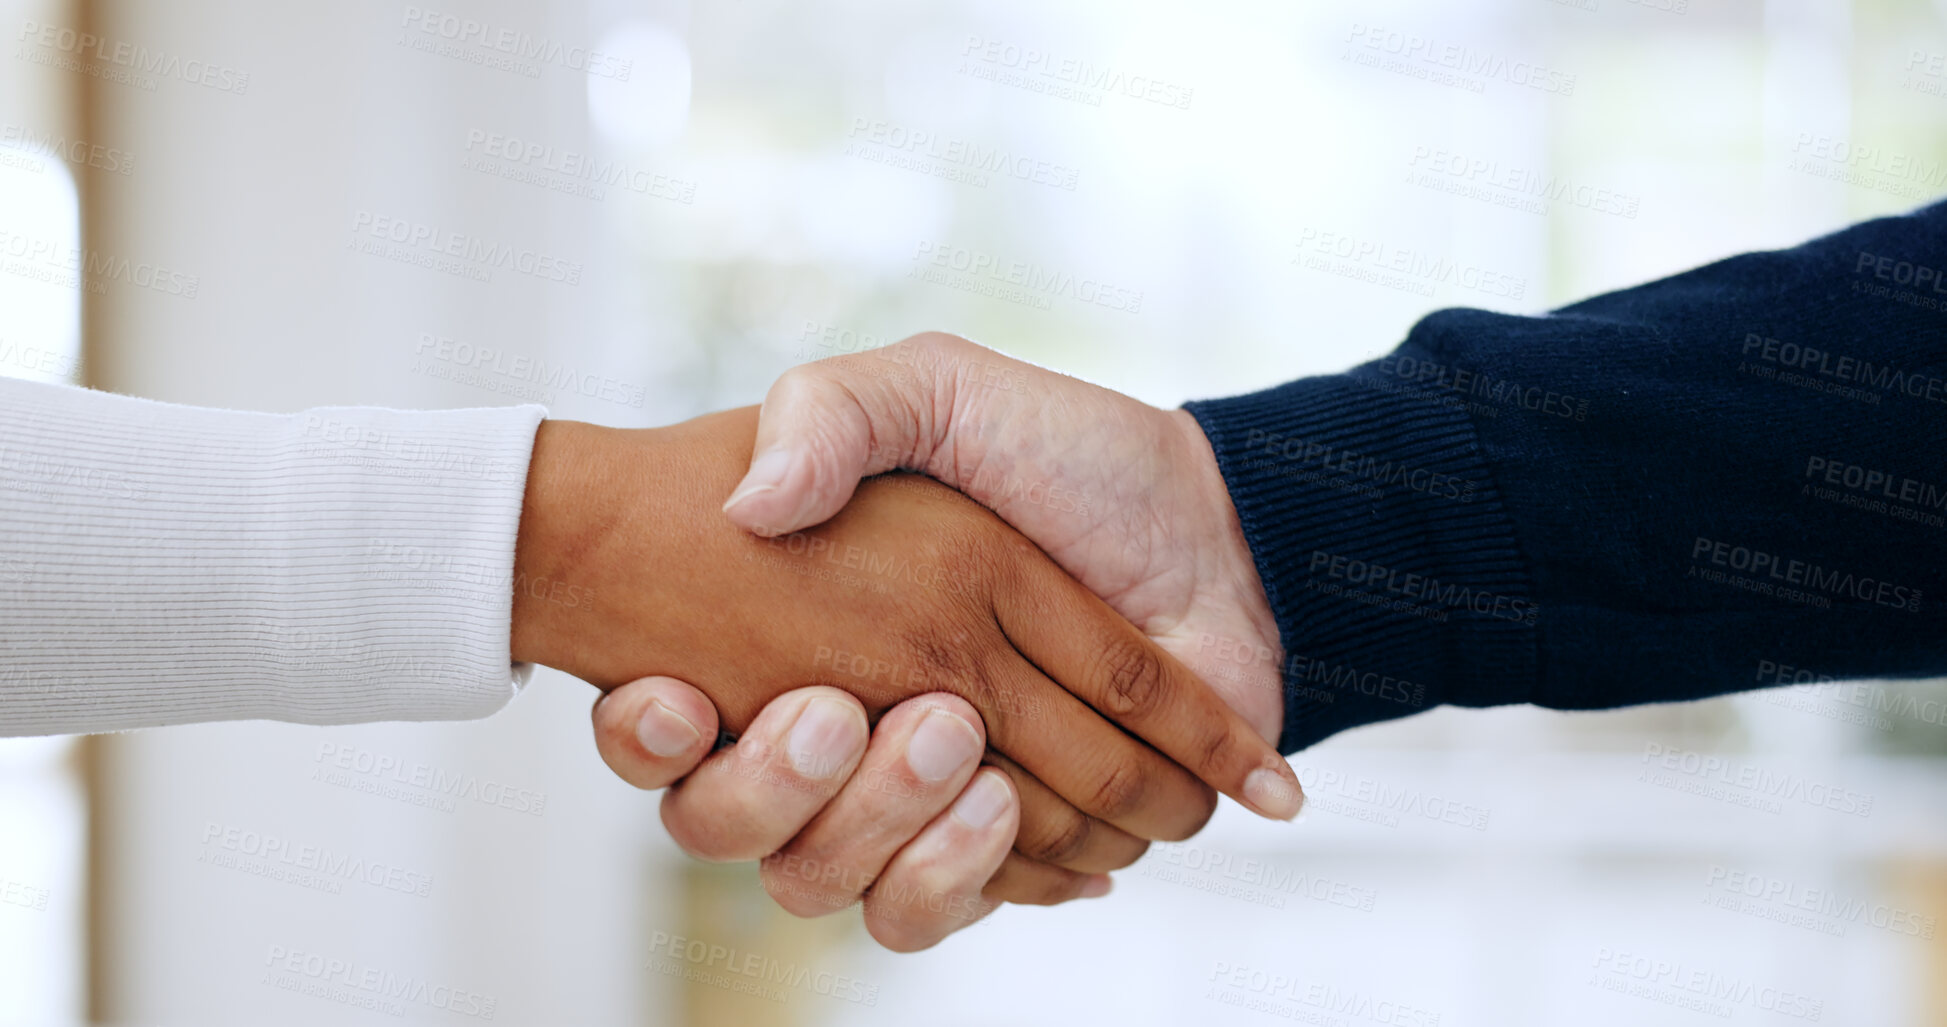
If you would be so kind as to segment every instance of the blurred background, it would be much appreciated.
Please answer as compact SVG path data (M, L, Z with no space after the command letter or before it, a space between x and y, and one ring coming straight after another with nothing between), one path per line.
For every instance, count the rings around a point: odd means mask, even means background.
M1164 405L1348 367L1391 348L1417 318L1444 305L1531 312L1749 249L1778 246L1947 194L1947 2L1922 0L1528 0L870 3L847 0L442 0L285 5L226 0L0 0L0 372L190 403L282 411L336 403L440 408L543 401L557 416L644 427L751 402L788 366L941 328ZM1835 683L1774 667L1775 689L1726 700L1598 714L1445 710L1345 734L1294 758L1313 800L1296 826L1262 824L1228 805L1199 839L1155 848L1105 899L1052 910L1010 908L922 956L877 952L852 911L808 923L774 911L750 867L704 867L672 848L647 797L611 778L591 747L588 686L544 670L514 706L482 723L321 728L251 723L0 744L0 1024L1263 1024L1947 1023L1947 688L1940 683ZM219 841L228 836L318 849L395 870L391 885L260 875ZM406 1001L326 988L272 966L292 952L428 986ZM673 937L754 954L776 977L723 974ZM1032 265L1036 281L1013 289L950 269L982 261ZM1739 788L1697 768L1706 760L1782 787ZM1852 813L1791 797L1850 793Z

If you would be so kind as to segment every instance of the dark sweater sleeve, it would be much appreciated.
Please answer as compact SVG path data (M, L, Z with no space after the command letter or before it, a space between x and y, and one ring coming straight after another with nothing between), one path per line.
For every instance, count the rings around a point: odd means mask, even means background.
M1947 202L1905 216L1869 221L1789 250L1748 254L1533 317L1452 308L1427 315L1393 354L1343 374L1304 379L1256 394L1187 404L1211 440L1276 616L1286 654L1284 752L1299 750L1344 729L1446 705L1525 703L1575 710L1684 699L1811 680L1947 675L1947 326Z

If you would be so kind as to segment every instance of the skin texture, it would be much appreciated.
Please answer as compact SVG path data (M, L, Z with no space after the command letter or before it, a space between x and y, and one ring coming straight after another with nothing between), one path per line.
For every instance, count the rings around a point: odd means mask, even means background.
M1025 796L1036 818L1093 819L1116 829L1092 832L1067 854L1080 867L1124 865L1141 852L1140 838L1185 838L1205 822L1215 802L1204 780L1240 798L1253 771L1276 774L1283 790L1268 803L1258 780L1258 808L1284 814L1276 799L1297 794L1295 780L1270 747L1187 672L997 518L937 483L910 476L871 481L836 519L806 534L766 540L738 531L717 510L744 467L755 433L755 412L744 409L654 431L630 432L549 421L537 437L516 562L514 656L565 670L606 689L646 674L673 676L700 686L733 732L755 727L765 703L808 683L852 693L856 728L905 699L937 691L960 697L962 708L942 714L968 732L967 703L1014 781L1003 788L989 771L916 784L904 779L913 755L874 768L864 796L903 801L904 824L936 825L938 803L963 790L955 811L982 795L990 830ZM878 868L830 887L819 852L882 821L847 813L850 802L816 816L792 844L821 867L806 908L864 894ZM869 862L896 868L941 846L888 829ZM995 875L998 883L1032 881L1042 866L1009 856ZM848 767L797 759L795 771L840 782ZM841 715L824 717L826 742L847 732ZM739 744L745 763L771 757L769 749ZM1130 737L1146 738L1182 767ZM593 603L563 601L578 594L601 597ZM1042 832L1075 835L1060 825Z
M782 376L766 398L750 474L725 509L733 522L763 536L819 524L842 508L862 477L901 467L933 476L994 511L1214 688L1268 740L1274 741L1283 721L1282 649L1273 615L1210 445L1188 412L1162 410L1118 393L1009 358L952 335L930 332L882 349L803 365ZM770 451L787 452L785 471L768 490L760 473Z
M733 521L767 535L816 523L844 505L861 476L896 466L925 471L985 502L1194 670L1270 740L1282 725L1281 647L1267 601L1209 444L1187 412L1159 410L1122 395L1007 358L953 336L931 333L882 350L807 364L784 375L766 398L751 475L727 510ZM636 736L641 710L654 703L685 708L685 715L711 721L708 702L682 682L660 678L634 682L595 708L598 748L620 775L642 787L664 787L706 761L703 748L664 754L647 750ZM665 804L665 819L680 841L713 804L736 801L760 813L745 822L744 851L781 851L809 816L806 794L745 775L697 773L680 787L709 792L710 803ZM983 892L989 901L1054 902L1106 893L1106 877L1028 878L1011 858ZM1089 823L1029 814L1016 847L1057 863L1089 829ZM906 936L932 943L972 921L919 912ZM766 452L782 446L787 454L782 475L767 479L758 465ZM884 941L875 918L875 895L867 894L866 924ZM866 800L849 792L830 801L833 807ZM947 875L977 873L969 857ZM767 865L766 884L794 912L773 882ZM874 734L874 751L892 743Z
M835 768L826 778L801 773L786 752L787 728L808 700L817 696L851 702L847 694L819 686L790 692L770 703L737 746L711 754L707 743L689 743L660 756L643 744L639 724L674 716L714 738L715 710L701 692L679 680L652 677L625 685L597 700L594 717L598 746L609 764L625 781L645 789L670 787L663 800L664 820L683 849L700 858L720 861L760 859L763 885L787 909L804 917L828 914L863 900L863 923L879 943L902 953L927 948L976 921L1002 902L1049 904L1108 893L1107 875L1074 873L1007 852L1019 821L1019 802L1009 802L984 829L947 812L964 794L953 785L977 771L1005 786L1010 778L972 757L953 769L951 780L934 787L917 781L908 759L916 719L942 712L960 717L972 732L982 730L977 712L954 695L934 694L908 700L889 711L872 732L869 751L862 734L849 739L840 757L811 766ZM857 834L840 831L800 837L815 817L823 824L871 823L876 829Z

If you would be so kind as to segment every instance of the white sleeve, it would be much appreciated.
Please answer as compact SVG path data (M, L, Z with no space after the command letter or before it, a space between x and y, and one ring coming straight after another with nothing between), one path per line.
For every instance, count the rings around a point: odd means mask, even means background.
M278 416L198 408L0 378L0 735L88 732L206 721L261 718L316 724L481 717L502 708L525 682L527 668L509 662L514 552L533 437L546 412L537 406L428 412L336 407Z

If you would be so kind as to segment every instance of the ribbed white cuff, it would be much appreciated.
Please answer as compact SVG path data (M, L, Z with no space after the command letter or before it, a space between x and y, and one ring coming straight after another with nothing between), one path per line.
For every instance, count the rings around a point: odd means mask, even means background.
M180 406L71 388L0 379L0 735L101 731L202 721L263 718L316 724L481 717L500 709L525 684L527 668L509 664L514 551L533 436L546 411L536 406L427 412L335 407L274 416Z

